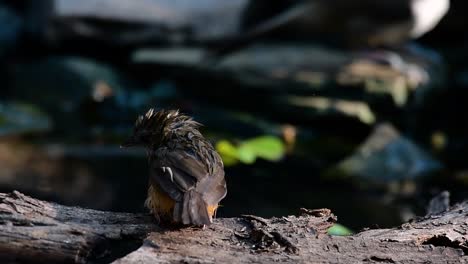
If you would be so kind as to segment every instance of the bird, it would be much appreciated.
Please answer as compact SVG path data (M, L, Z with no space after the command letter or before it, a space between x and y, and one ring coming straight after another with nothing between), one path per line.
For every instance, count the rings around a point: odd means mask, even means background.
M204 138L198 128L202 125L190 117L175 110L156 110L152 107L145 114L138 117L135 123L132 135L122 145L123 147L138 146L144 146L147 150L149 168L149 184L147 197L145 205L160 223L178 224L196 226L206 226L212 223L220 202L226 195L227 191L223 161L210 142Z

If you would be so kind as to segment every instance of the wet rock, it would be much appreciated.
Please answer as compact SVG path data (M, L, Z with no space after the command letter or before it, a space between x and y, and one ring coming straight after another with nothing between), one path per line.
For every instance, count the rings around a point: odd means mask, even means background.
M37 61L33 61L29 63L17 63L10 66L8 74L10 75L9 84L10 96L25 99L29 101L48 106L55 106L59 110L63 112L69 112L76 109L84 97L88 96L92 97L96 90L106 85L115 90L121 89L123 86L122 79L117 72L107 65L89 59L77 57L50 57Z
M295 79L299 81L302 79L300 73L303 77L307 72L326 72L334 69L347 61L348 57L345 51L329 48L320 45L314 44L286 43L267 43L250 46L246 49L239 52L235 53L221 61L220 66L222 68L256 73L262 76L278 79Z
M32 105L23 103L13 103L0 103L0 137L5 136L36 133L49 131L52 127L52 122L48 115L43 112L38 108Z
M345 44L355 46L376 47L383 46L390 47L398 46L405 42L419 37L432 30L446 14L449 9L450 0L428 1L399 1L383 2L379 3L364 0L346 1L290 1L273 2L266 0L250 1L245 16L245 24L247 28L254 28L254 32L259 31L264 34L269 33L269 37L275 36L284 38L303 39L311 38L325 40L331 38L343 45Z
M132 61L135 63L153 63L163 65L190 66L195 66L201 62L206 54L204 50L200 48L162 48L158 49L140 49L135 51L132 56Z
M437 92L444 80L443 62L430 52L418 51L414 48L400 51L389 51L379 50L361 53L324 47L311 43L267 43L254 45L231 55L213 64L203 60L203 51L195 49L173 49L168 53L163 50L142 50L135 53L132 59L136 68L144 70L154 65L159 65L158 71L174 77L182 94L193 99L236 110L256 112L278 121L287 121L296 124L309 124L313 122L322 121L328 125L344 126L343 121L353 123L358 126L371 125L380 119L393 120L413 120L412 116L419 114L415 106L424 105L432 101L427 99L437 97ZM409 110L411 115L404 114ZM324 127L319 124L314 127Z
M390 96L395 104L400 107L405 105L407 103L409 95L409 83L401 72L385 65L381 65L372 61L364 59L356 59L343 67L337 75L337 83L344 86L349 86L362 87L368 93L378 97Z
M77 57L48 57L43 60L12 64L8 69L7 95L10 100L25 100L41 107L49 113L56 124L55 131L71 131L76 135L79 130L88 130L83 128L107 117L116 117L118 112L117 103L126 103L125 89L132 86L123 75L110 66L90 59Z
M340 50L329 49L311 45L299 45L292 47L285 44L281 45L253 46L253 48L240 52L222 62L221 66L234 72L241 72L247 76L257 74L257 79L250 78L258 81L259 77L266 77L288 87L284 90L294 93L304 93L351 100L363 100L379 111L386 107L393 110L386 110L394 113L400 108L425 104L427 97L434 96L445 81L445 72L444 63L438 54L431 50L414 45L408 47L398 52L394 51L377 50L358 53ZM303 85L309 86L309 92ZM292 82L287 84L287 80Z
M379 102L378 98L384 98L391 99L392 104L385 104L386 107L400 108L409 107L420 106L426 103L427 98L433 96L438 93L445 80L445 72L444 63L440 56L434 51L414 45L408 45L405 50L399 52L380 50L368 52L363 52L352 55L350 61L342 66L337 75L337 83L342 86L347 87L355 87L354 89L363 89L363 95L367 97L370 102ZM373 104L378 108L377 104Z
M53 0L54 12L50 17L55 22L49 30L53 32L56 39L90 40L107 43L112 46L174 44L194 42L214 41L223 38L231 37L239 32L241 14L248 1L244 0L219 1L213 0L200 0L195 4L189 1L178 1L156 0L135 2L130 0L120 0L116 1L102 0L98 1L92 0L84 0L79 3L61 0Z
M375 115L365 102L338 99L322 97L289 96L282 100L288 107L293 108L298 112L303 112L304 116L310 115L310 118L322 116L332 116L354 118L365 124L372 125L376 120Z
M333 87L334 70L340 65L346 62L347 58L345 53L313 45L273 44L269 45L258 45L227 58L216 65L199 62L199 54L192 50L193 58L184 61L179 53L172 51L169 55L155 51L143 51L135 53L133 61L141 67L147 67L152 64L171 66L173 71L169 70L169 74L183 75L183 78L175 78L182 94L187 98L187 94L194 100L208 101L216 106L228 107L234 110L258 112L277 121L285 121L310 123L310 120L322 119L327 120L349 119L368 124L375 121L375 116L365 102L345 96L340 97L340 92Z
M434 159L426 152L415 144L409 139L399 134L397 130L389 124L382 124L377 126L373 132L363 144L357 149L353 155L347 158L338 164L336 168L341 175L362 177L372 182L383 182L405 180L413 180L419 177L430 175L442 168L441 163Z

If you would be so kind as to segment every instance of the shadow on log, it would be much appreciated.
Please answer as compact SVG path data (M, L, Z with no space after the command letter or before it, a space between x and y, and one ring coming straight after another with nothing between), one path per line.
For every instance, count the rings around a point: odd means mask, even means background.
M15 191L7 194L0 193L0 258L1 262L58 263L85 263L89 262L116 263L242 263L250 262L263 263L279 262L284 263L419 263L460 263L468 261L468 202L457 204L441 214L428 216L404 224L397 228L366 230L352 236L342 237L327 236L327 230L337 219L328 209L309 210L301 209L300 215L267 219L250 215L234 218L217 219L213 225L205 228L188 228L177 230L159 229L150 215L107 212L65 206L37 200Z

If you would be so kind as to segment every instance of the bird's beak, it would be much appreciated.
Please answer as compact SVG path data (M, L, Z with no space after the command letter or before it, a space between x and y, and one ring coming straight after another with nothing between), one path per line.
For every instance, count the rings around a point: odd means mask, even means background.
M122 148L131 147L137 145L138 143L134 137L132 136L130 137L122 144L121 145L120 147Z

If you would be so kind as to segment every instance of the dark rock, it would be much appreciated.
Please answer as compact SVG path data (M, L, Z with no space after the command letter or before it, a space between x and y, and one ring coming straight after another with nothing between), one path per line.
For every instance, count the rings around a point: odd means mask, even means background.
M0 137L24 134L28 134L40 132L44 132L49 131L52 127L52 122L47 114L43 113L40 109L32 105L21 103L0 103Z
M372 182L387 182L403 180L413 180L420 177L432 174L442 168L441 164L422 149L408 139L401 135L390 124L381 124L376 127L374 131L362 145L357 149L353 155L347 158L338 164L336 168L342 175L362 177Z
M307 123L311 121L333 119L338 116L340 120L353 119L368 125L379 119L400 120L408 118L402 115L404 111L426 103L427 99L435 96L437 89L444 83L445 73L442 61L425 54L406 54L410 52L393 52L381 50L359 53L322 47L314 44L294 43L272 43L255 45L225 58L215 65L203 62L203 50L173 49L168 53L164 50L142 50L135 53L133 59L137 67L145 68L157 64L176 80L182 93L192 96L196 99L244 110L260 112L275 119Z
M54 13L50 15L54 23L51 29L54 33L55 37L59 39L76 39L95 40L115 46L149 44L177 44L193 42L213 41L237 34L239 29L241 14L247 3L247 0L224 1L206 0L199 1L195 4L185 1L177 1L155 0L138 2L126 0L111 1L105 0L85 0L78 3L60 0L54 0Z
M41 60L24 63L14 63L8 68L7 97L14 100L24 100L39 106L48 112L56 124L55 131L72 131L76 136L78 131L86 125L91 125L105 116L115 117L116 104L121 101L125 103L125 88L132 86L120 73L108 65L84 58L76 57L49 57ZM114 112L110 115L105 113L110 107Z

